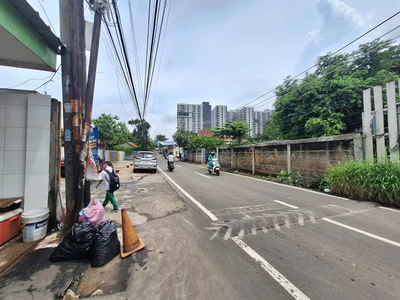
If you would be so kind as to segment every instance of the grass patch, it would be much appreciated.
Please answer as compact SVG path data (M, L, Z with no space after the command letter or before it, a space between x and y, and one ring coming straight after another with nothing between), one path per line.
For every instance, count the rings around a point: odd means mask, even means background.
M343 164L339 164L329 170L329 175L328 179L332 193L343 196L361 200L378 202L383 205L392 206L400 206L400 163L386 161L384 162L375 163L357 162L350 162Z

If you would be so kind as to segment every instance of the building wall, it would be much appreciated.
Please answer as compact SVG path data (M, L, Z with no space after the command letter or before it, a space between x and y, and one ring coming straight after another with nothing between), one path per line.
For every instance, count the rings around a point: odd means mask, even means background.
M202 128L198 129L200 130L205 128L206 129L211 129L212 114L211 105L210 106L209 102L203 102L202 105Z
M220 127L228 121L228 117L227 106L223 105L218 105L214 107L212 111L212 128Z
M188 104L177 104L177 128L193 132L197 132L203 128L203 120L202 105Z
M51 97L47 95L43 95L24 91L8 90L0 90L0 198L24 197L23 207L26 210L42 207L48 207L49 175L50 131Z
M247 123L249 125L250 129L250 134L253 135L254 129L254 108L252 107L242 107L244 108L240 108L237 113L238 115L238 121L243 121Z

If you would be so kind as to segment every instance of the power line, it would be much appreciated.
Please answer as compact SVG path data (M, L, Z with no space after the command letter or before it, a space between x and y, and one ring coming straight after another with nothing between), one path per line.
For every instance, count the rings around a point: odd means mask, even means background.
M302 88L304 88L308 86L314 82L319 80L324 77L335 72L342 67L337 67L329 72L322 75L322 76L318 77L310 82L303 86L299 86L295 89L281 95L278 97L282 97L287 95ZM278 98L274 95L266 99L253 107L254 109L259 108L268 104L272 102ZM355 52L353 53L355 54L351 54L338 62L335 63L337 64L341 62L342 62L352 56L361 52L359 50ZM378 40L384 36L392 32L396 29L400 28L400 25L399 25L381 36L375 40ZM379 46L376 46L365 53L368 54L376 50ZM392 39L393 40L397 40L400 36L400 35L399 35ZM358 66L353 70L357 70L362 66ZM263 103L263 102L268 100L272 98L272 101L267 101L269 102Z
M42 87L43 86L45 86L46 89L48 83L52 81L54 77L57 73L59 70L61 66L61 62L60 64L56 70L52 75L50 79L41 85L39 86L35 89L34 89L35 91ZM44 90L43 91L44 93Z
M368 34L370 33L390 20L396 16L400 14L400 10L394 14L380 23L369 30L360 36L356 38L350 42L333 53L327 54L331 56L332 56L338 53L349 46ZM274 88L253 100L240 107L241 108L246 106L275 91L278 88ZM291 79L295 79L304 74L313 68L317 66L317 63L316 63L310 67L302 72L291 78ZM387 32L385 35L388 34Z
M132 40L134 51L135 60L136 66L137 77L138 77L139 94L143 99L144 95L144 87L142 86L142 82L140 68L138 51L137 46L135 30L134 22L131 4L131 0L128 0L129 13L130 17L131 28Z
M129 60L127 52L126 45L123 33L123 31L120 19L119 11L115 0L113 0L114 11L116 18L116 22L122 46L123 54L124 54L125 62L127 66L129 77L131 83L134 96L134 100L136 105L138 114L140 119L143 119L142 115L140 111L140 107L138 101L136 91L134 84L133 78L129 62Z
M40 0L37 0L41 7L51 27L52 28L54 33L56 33L56 32L47 14L45 9L42 4Z
M161 63L163 55L163 49L165 41L167 28L168 26L169 16L172 3L172 0L170 0L167 16L165 29L164 32L164 36L161 48L161 53L160 60L156 77L156 83L154 91L156 91L157 90L158 82L159 75L161 67ZM152 105L151 112L153 109L154 104L155 100L154 99L155 95L154 95L152 103Z

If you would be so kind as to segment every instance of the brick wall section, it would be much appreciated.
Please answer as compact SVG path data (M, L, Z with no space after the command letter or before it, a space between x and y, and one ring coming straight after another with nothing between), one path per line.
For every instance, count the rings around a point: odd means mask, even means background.
M255 147L255 172L260 174L275 175L279 175L280 171L287 169L287 145L277 145L274 146Z
M339 162L343 162L349 160L354 160L353 147L353 141L331 141L333 142L313 143L291 145L291 158L292 170L297 171L304 175L305 177L312 178L321 174L325 174L330 167L335 165Z
M227 148L219 149L219 157L222 170L230 170L233 164L233 170L252 172L252 150L254 146L255 156L255 174L279 175L282 170L288 170L288 144L290 145L291 155L291 170L299 172L310 179L320 175L326 174L328 168L335 165L340 162L351 160L358 160L363 157L362 149L357 145L361 145L361 134L349 134L338 136L299 140L268 142L252 145L233 147L233 163L231 163L231 148ZM194 162L194 155L188 155L190 161Z

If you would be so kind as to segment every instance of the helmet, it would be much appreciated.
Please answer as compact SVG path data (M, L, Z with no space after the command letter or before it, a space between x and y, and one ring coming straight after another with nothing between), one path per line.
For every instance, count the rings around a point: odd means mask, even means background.
M213 150L210 154L214 156L215 154L215 152Z

